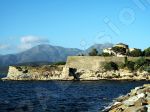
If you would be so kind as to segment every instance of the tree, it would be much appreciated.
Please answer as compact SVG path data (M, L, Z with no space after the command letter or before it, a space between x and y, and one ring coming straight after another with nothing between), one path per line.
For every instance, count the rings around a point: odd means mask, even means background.
M139 59L135 61L135 68L136 70L147 64L147 60L144 58L143 57L139 58Z
M135 63L131 61L127 61L125 65L130 71L134 71L134 69Z
M97 49L93 49L91 50L93 51L89 52L89 56L97 56L98 54L98 53Z
M133 57L137 57L142 56L143 53L142 53L141 49L136 49L132 51L131 51L129 55Z
M109 62L104 64L104 69L107 70L118 70L118 65L116 63L112 62Z
M84 54L80 53L82 54L78 54L78 56L84 56Z
M144 51L144 56L150 56L150 47L146 49Z
M150 66L145 66L144 70L148 72L149 74L150 72Z
M117 53L125 55L127 52L126 53L126 48L120 47L112 47L112 49L115 53L119 54Z
M110 56L114 56L112 54L106 53L105 54L104 52L100 55L105 57Z

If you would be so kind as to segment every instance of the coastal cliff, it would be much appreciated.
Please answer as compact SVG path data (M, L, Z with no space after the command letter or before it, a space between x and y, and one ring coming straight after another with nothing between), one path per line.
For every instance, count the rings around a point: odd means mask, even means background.
M103 79L112 80L149 80L150 78L150 73L146 71L139 71L141 70L133 71L128 70L130 69L125 68L121 68L114 70L115 69L108 70L104 69L104 64L112 62L118 64L119 66L123 64L125 64L125 58L121 57L110 57L92 56L69 56L67 60L66 65L47 65L34 67L32 66L10 66L9 69L7 77L2 79L13 80L99 80ZM137 60L140 58L128 58L128 60Z
M62 75L62 71L64 66L62 65L46 65L42 66L38 66L36 67L28 66L10 66L9 69L8 74L6 78L2 78L4 79L11 80L70 80L72 79L68 79L68 77L64 75Z
M145 85L138 87L134 88L136 89L131 90L131 92L124 96L121 96L115 100L115 102L110 106L105 109L104 112L149 112L150 110L150 84L145 84Z

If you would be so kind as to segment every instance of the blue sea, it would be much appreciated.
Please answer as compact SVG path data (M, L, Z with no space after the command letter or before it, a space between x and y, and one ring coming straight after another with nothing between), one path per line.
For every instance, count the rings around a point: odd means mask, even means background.
M144 84L150 83L150 81L110 81L102 80L100 81L0 81L0 112L100 112L106 105L107 107L109 103L111 103L113 99L119 96L127 93L132 89L137 86L140 86Z

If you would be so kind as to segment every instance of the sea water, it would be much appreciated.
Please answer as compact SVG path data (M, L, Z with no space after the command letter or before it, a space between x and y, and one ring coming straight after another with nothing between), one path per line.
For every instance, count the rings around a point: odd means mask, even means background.
M130 90L137 86L140 86L144 84L150 83L150 81L110 81L102 80L100 81L0 81L0 112L96 112L100 111L105 108L104 107L109 105L109 103L111 103L113 99L121 95L127 94Z

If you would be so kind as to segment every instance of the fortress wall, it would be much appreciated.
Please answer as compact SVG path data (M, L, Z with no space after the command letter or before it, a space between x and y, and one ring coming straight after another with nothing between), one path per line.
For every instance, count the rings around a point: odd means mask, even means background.
M128 61L135 61L141 58L142 57L128 57ZM150 59L150 57L145 57L146 59Z
M120 63L124 63L124 58L122 57L110 57L94 56L69 56L67 59L67 61L66 66L70 68L85 69L92 70L96 70L100 68L101 68L104 63L104 62L108 62L112 61L119 64Z
M116 63L118 64L125 63L125 58L123 57L110 57L94 56L69 56L67 59L66 66L70 68L85 69L92 70L96 70L102 67L102 65L106 62L111 62L111 61ZM128 61L135 61L141 57L128 57ZM145 57L148 59L150 59L150 57Z

